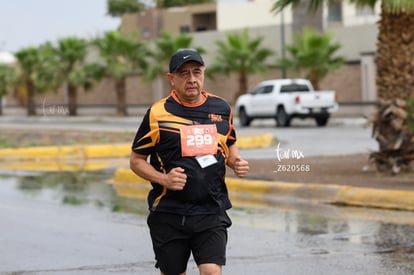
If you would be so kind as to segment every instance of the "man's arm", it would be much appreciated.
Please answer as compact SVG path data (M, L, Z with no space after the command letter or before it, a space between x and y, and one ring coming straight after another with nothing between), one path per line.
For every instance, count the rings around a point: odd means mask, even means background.
M147 162L147 156L131 152L130 161L130 167L133 172L139 176L149 181L157 183L171 190L182 190L185 185L187 176L184 172L184 169L180 167L176 167L170 170L169 174L165 174L158 171L152 166Z
M242 177L246 176L249 170L249 165L247 161L241 158L240 154L239 153L238 148L236 144L234 144L229 147L229 155L227 163L228 166L233 169L235 173L238 177Z

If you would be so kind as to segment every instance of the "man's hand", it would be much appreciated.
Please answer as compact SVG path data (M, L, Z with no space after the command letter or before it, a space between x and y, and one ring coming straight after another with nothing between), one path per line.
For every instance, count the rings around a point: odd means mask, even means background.
M242 177L246 176L249 170L249 166L248 162L240 157L237 157L235 160L233 167L233 169L235 173L238 177Z
M176 167L176 168L171 169L169 173L167 174L167 178L165 183L164 185L167 189L176 191L183 190L185 186L186 182L187 176L184 172L184 169L180 167Z
M176 167L170 170L169 174L162 173L158 171L152 166L147 162L147 155L142 155L132 152L130 159L130 164L131 170L141 177L149 181L154 182L166 187L168 189L178 191L183 189L186 183L187 176L184 172L184 169L180 167Z

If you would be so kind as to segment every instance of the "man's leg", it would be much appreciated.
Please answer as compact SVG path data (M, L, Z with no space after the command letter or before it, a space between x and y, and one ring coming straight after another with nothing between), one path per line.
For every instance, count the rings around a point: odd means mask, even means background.
M222 273L221 274L222 269L221 265L213 264L201 264L198 266L199 268L200 275L221 275Z
M190 217L189 221L192 225L194 229L194 233L191 242L191 246L194 259L198 266L201 275L221 275L222 266L225 265L226 261L227 229L231 225L231 221L227 214L224 212L216 215L207 215Z
M148 218L147 222L149 226L153 247L157 262L156 265L160 270L161 274L172 275L185 274L187 265L191 252L189 239L191 235L185 229L182 224L182 216L172 214L160 213L151 213Z

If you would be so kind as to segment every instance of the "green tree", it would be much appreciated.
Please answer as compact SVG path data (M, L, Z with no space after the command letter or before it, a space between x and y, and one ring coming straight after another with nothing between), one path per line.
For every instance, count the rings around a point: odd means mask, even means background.
M217 56L213 64L210 66L208 71L210 77L216 73L221 72L227 74L227 75L233 72L238 74L239 90L235 93L234 101L242 94L248 91L248 75L254 73L264 73L268 70L268 66L264 63L266 59L273 55L273 51L270 49L262 46L263 37L252 38L250 37L247 29L240 33L236 32L226 34L226 38L225 41L216 41L216 45L218 46Z
M377 44L377 77L376 81L377 87L377 92L380 102L379 107L385 102L394 102L407 101L410 96L414 96L414 76L413 72L414 54L414 28L412 27L414 23L414 1L410 0L348 0L347 2L353 3L360 6L369 6L374 7L379 1L381 4L381 17L378 23L379 30ZM377 166L390 171L398 171L400 167L409 166L409 163L414 160L414 144L412 135L394 135L396 129L392 119L389 120L385 123L378 119L373 122L373 134L379 144L379 152L371 155L371 157ZM292 4L294 7L300 4L308 3L310 9L315 9L319 8L323 5L331 3L333 0L275 0L273 10L277 12ZM378 118L388 115L386 113L375 116ZM380 110L383 109L388 112L389 108L377 108ZM395 136L395 139L389 139L390 136ZM408 142L411 146L405 146Z
M64 85L67 91L68 99L69 116L77 116L77 97L79 88L83 87L86 91L93 87L93 80L98 79L104 74L97 64L86 64L85 58L86 59L89 43L83 39L75 37L67 37L59 40L55 51L58 61L58 66L57 70L59 75L58 80L59 84Z
M173 36L165 32L161 32L159 37L153 40L153 46L151 51L149 55L151 61L145 73L145 77L150 80L154 80L155 99L160 98L165 95L164 89L164 85L166 84L165 76L168 71L169 63L171 57L177 50L185 48L194 48L199 52L204 54L205 50L199 47L192 47L192 37L186 34L182 34L175 36Z
M280 65L298 72L304 72L306 78L310 80L316 90L319 90L319 82L331 71L340 68L344 62L344 58L335 55L337 51L341 46L337 43L333 43L330 34L326 33L320 33L305 27L303 33L295 36L294 41L291 45L284 46L291 57L285 58L280 60Z
M113 17L120 17L125 14L138 12L143 10L144 8L145 10L145 5L137 0L107 0L107 14Z
M131 33L130 35L126 36L117 31L111 31L105 33L103 37L95 40L94 44L96 45L100 52L100 56L105 62L104 68L106 76L112 78L115 83L115 89L117 97L117 114L123 116L128 115L126 101L126 81L128 76L134 73L140 73L147 67L147 63L146 59L148 55L148 51L146 45L136 40L135 36Z
M2 104L2 97L8 94L13 88L16 76L15 73L14 65L6 64L0 64L0 115L4 114L3 113Z
M159 8L177 7L182 6L186 6L196 4L210 3L214 3L217 1L215 0L156 0L156 7Z
M22 49L15 54L18 62L17 73L17 85L22 84L26 91L27 91L26 100L27 115L31 116L36 115L35 94L45 92L56 87L57 74L56 73L57 61L53 53L52 47L49 42L37 47L28 47Z

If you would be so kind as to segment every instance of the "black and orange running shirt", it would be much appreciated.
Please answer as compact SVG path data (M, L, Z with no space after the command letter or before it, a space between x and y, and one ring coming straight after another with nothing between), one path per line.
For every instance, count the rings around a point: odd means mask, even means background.
M195 104L182 103L176 95L176 91L172 90L171 95L154 103L145 115L133 142L132 149L135 153L149 156L149 162L157 170L163 173L167 173L174 167L183 167L187 176L187 183L182 191L172 191L155 182L151 182L153 187L148 196L149 209L153 211L171 213L183 215L214 214L231 207L225 182L225 168L229 152L229 147L235 143L236 137L233 122L231 107L225 100L206 91L202 91L203 100ZM183 129L190 129L192 125L196 125L196 132L201 127L202 134L213 128L217 130L213 140L217 142L213 156L218 161L203 168L194 156L183 156L182 147ZM210 135L199 135L188 140L189 145L202 144L210 144L212 139Z

